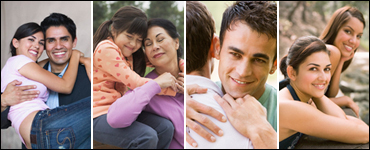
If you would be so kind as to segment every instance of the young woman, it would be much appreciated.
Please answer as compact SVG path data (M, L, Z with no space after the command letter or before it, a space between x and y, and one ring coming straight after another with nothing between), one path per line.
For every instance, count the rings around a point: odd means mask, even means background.
M173 123L175 131L173 135L169 148L172 149L184 149L184 97L183 93L177 93L176 96L158 95L161 90L159 84L153 81L150 81L139 88L129 90L125 95L113 103L109 109L107 117L108 122L111 126L118 127L123 127L130 126L135 121L139 114L145 111L153 113L168 119ZM164 73L168 72L173 76L178 77L180 72L179 63L180 57L182 54L182 48L179 42L179 36L174 25L170 21L163 19L153 19L148 22L148 34L144 39L145 53L149 60L156 68L145 77L154 79Z
M81 53L75 50L72 53L68 68L62 78L59 77L39 66L36 62L41 55L44 49L44 35L41 28L38 24L32 22L21 25L17 30L12 40L10 45L12 57L8 59L1 72L1 90L3 92L8 84L15 79L22 82L23 85L36 85L40 93L38 97L33 100L24 102L10 107L8 117L16 131L27 148L88 148L91 146L85 145L81 145L74 140L83 136L82 132L89 133L90 128L80 126L80 121L90 121L90 97L86 98L75 103L50 110L45 103L49 94L47 88L54 91L67 94L71 92L75 83L79 61ZM58 123L61 127L54 130L40 131L47 132L49 136L58 135L57 138L53 137L43 137L48 139L46 143L42 142L44 140L40 133L35 133L33 129L38 128L40 124L47 126L47 124L54 124ZM61 143L57 139L71 139Z
M355 102L350 98L346 96L336 97L338 93L339 89L340 76L342 72L346 70L350 64L354 55L358 48L360 44L360 40L364 30L365 26L365 21L362 13L358 9L349 6L345 6L335 11L329 22L322 33L319 38L323 40L326 43L327 47L331 54L330 56L330 60L332 64L332 68L331 73L332 75L330 84L325 94L328 97L335 103L340 106L345 106L350 107L359 117L359 108Z
M94 96L93 103L94 134L100 136L94 136L94 140L104 143L117 146L123 148L140 148L144 149L151 148L168 148L173 132L173 126L171 122L161 117L146 112L142 113L135 123L130 126L119 126L109 125L106 119L109 107L114 102L125 94L128 88L133 89L137 88L147 83L153 79L143 78L145 68L145 55L142 46L143 39L147 33L147 17L143 11L133 6L124 6L118 10L109 21L103 22L97 30L93 38L94 43L93 74L93 92ZM175 77L169 73L164 73L154 80L163 89L157 94L175 96L177 89L181 88ZM132 107L132 103L126 103L125 106ZM121 117L116 119L122 120Z
M281 149L293 148L298 141L302 133L309 135L346 143L367 143L369 140L369 126L360 119L350 116L345 115L342 109L324 95L326 89L330 81L331 73L330 71L332 66L329 56L329 52L326 48L326 45L318 38L311 36L298 38L292 45L287 55L282 58L280 67L281 71L285 77L286 86L279 91L279 144ZM310 99L314 102L315 106L307 104Z

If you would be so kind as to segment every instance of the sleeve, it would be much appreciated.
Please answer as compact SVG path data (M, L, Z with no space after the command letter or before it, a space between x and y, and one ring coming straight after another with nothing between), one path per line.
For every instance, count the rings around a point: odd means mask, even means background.
M32 62L37 63L28 57L24 55L17 55L13 61L14 62L10 65L15 67L13 68L17 70L18 70L28 63Z
M109 125L113 128L122 128L130 126L137 118L138 116L149 102L150 102L151 98L161 91L160 86L154 81L149 81L148 83L144 85L133 90L129 90L125 95L115 101L109 108L107 115L107 121Z
M103 70L108 73L131 89L134 89L145 84L146 83L152 79L150 79L141 77L128 66L126 60L122 60L125 58L121 58L119 54L113 46L102 46L102 48L98 49L97 53L96 53L94 58L94 62L98 68ZM173 96L177 94L170 88L165 88L167 89L163 89L159 95L168 95Z
M8 115L10 107L8 107L2 112L1 113L1 129L6 129L11 126L11 122L12 121L8 120Z

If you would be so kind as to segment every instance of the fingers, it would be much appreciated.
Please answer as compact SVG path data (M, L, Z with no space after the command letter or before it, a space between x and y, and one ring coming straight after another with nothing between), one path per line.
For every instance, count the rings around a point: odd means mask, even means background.
M22 82L17 80L14 80L7 85L13 85L14 86L23 84L22 83Z
M234 110L239 104L236 102L235 103L235 99L228 94L225 94L223 97L223 99L227 101Z
M208 89L206 88L200 87L200 86L196 84L191 84L193 85L187 85L187 92L189 95L193 94L197 94L206 93Z
M227 102L229 101L226 101L218 95L216 95L218 94L214 95L214 98L223 109L224 110L226 114L230 114L232 113L232 109L229 103Z
M191 137L187 132L186 134L186 140L189 144L190 145L194 147L195 149L198 145L194 139L192 138Z
M201 126L197 123L188 118L187 118L186 122L187 126L199 135L201 136L210 142L215 142L215 140L216 140L214 136L208 132ZM192 143L196 142L194 141L194 139Z
M210 116L218 120L218 121L225 122L227 121L226 117L223 114L211 107L198 102L193 99L192 99L189 97L187 97L186 102L187 108L189 107L197 112L205 114Z

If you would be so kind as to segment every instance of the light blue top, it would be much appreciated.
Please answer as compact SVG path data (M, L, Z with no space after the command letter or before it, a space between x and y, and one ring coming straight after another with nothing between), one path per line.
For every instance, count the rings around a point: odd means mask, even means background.
M59 96L58 94L60 93L51 90L49 89L48 88L49 94L49 96L46 102L46 103L50 108L51 109L58 107L59 107ZM64 69L58 76L58 77L62 78L65 72L68 67L69 63L67 63L66 67ZM49 62L48 69L48 71L51 72L51 67Z

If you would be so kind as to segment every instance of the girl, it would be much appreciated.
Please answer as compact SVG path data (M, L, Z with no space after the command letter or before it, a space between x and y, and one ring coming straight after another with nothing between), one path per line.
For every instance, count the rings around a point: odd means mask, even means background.
M302 134L304 134L341 142L350 143L367 143L369 140L369 126L360 119L350 116L346 116L343 110L325 96L325 90L330 81L330 72L332 64L330 63L329 52L326 48L325 44L318 38L311 36L298 38L292 45L287 55L282 58L280 67L281 71L285 77L286 86L279 91L279 144L280 149L294 148ZM314 103L316 108L306 103L311 99Z
M4 91L8 83L14 80L22 81L23 85L36 85L40 93L38 97L33 100L24 102L10 107L8 117L16 131L27 148L56 148L60 147L67 148L87 148L85 147L79 147L81 143L75 143L75 138L80 138L79 133L72 137L71 134L75 134L76 131L82 131L88 133L89 128L83 127L79 127L79 121L90 121L90 97L79 101L70 105L57 108L50 110L45 103L48 97L48 88L53 91L69 94L72 91L76 78L79 60L81 53L78 51L73 51L70 60L69 66L62 79L36 64L36 60L40 57L44 49L44 35L41 28L38 24L32 22L21 25L17 30L10 44L12 57L8 59L1 72L1 90ZM33 128L38 128L38 125L42 122L48 122L44 125L63 122L60 128L56 128L55 131L45 131L51 135L58 134L60 139L72 139L63 143L58 143L55 138L50 139L43 146L40 137L37 133L33 133ZM52 117L57 117L57 119Z
M143 85L152 79L142 78L145 70L145 58L144 51L141 49L142 43L147 31L147 18L144 12L137 8L130 6L124 6L115 13L111 20L103 22L95 33L94 37L93 79L93 91L94 97L93 102L94 133L102 135L94 137L94 139L104 143L118 146L124 148L133 148L136 143L137 148L168 148L173 132L173 127L172 123L165 119L157 116L154 116L150 113L143 113L140 120L128 128L115 129L108 125L106 115L111 104L124 95L128 88L133 89ZM165 95L176 96L176 91L171 89L182 89L182 83L177 81L175 77L169 73L165 73L153 80L158 83L162 90L159 94ZM146 132L146 130L153 130L150 126L156 123L144 123L141 118L157 118L155 122L159 122L160 129L154 127L155 135L148 135L156 137L149 139L139 138L135 137L153 132ZM138 143L145 143L149 141L154 140L153 144L146 145L146 144L141 145ZM121 139L116 139L117 133L120 133ZM126 106L132 106L128 102ZM130 133L135 129L136 133ZM136 141L131 139L141 139ZM164 133L158 135L156 133ZM104 135L99 133L104 133Z
M329 22L322 33L319 38L323 40L326 44L328 49L331 53L330 60L332 64L331 74L332 74L330 85L327 90L325 94L328 97L339 106L345 106L350 107L359 117L359 108L355 102L350 98L346 96L336 97L337 93L338 95L340 78L341 73L347 69L351 62L353 57L359 46L361 37L363 33L363 29L365 28L365 23L364 18L361 12L357 9L349 6L345 6L335 11Z

